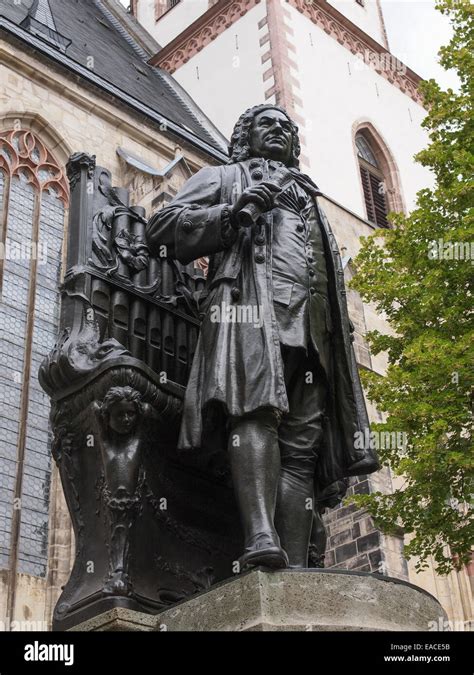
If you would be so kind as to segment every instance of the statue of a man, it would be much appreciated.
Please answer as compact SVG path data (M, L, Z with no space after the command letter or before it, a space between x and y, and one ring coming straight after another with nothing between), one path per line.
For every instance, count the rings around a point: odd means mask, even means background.
M146 236L153 252L165 245L168 256L185 264L204 256L210 256L207 283L200 300L202 324L185 398L179 448L186 449L205 447L209 420L217 420L216 411L223 412L232 477L245 537L245 548L240 559L241 569L258 565L273 567L307 567L313 510L322 509L329 494L334 504L334 486L339 486L339 498L344 495L345 477L370 473L380 468L369 443L368 420L354 355L339 252L328 222L317 201L318 187L298 169L300 148L297 127L282 108L269 104L251 107L239 118L232 135L228 165L202 168L184 186L174 200L151 218Z

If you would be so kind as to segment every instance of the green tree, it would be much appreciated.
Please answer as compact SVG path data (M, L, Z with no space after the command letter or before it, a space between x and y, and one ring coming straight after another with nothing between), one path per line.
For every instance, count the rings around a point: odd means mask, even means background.
M427 557L433 554L439 572L444 574L468 561L473 535L472 511L468 508L473 490L472 411L474 346L472 285L474 259L455 259L471 254L474 240L473 204L474 122L473 116L474 6L467 1L443 0L436 7L449 17L455 32L451 42L440 50L440 62L445 69L455 69L460 81L459 91L442 90L433 79L421 84L428 112L423 125L429 132L430 144L414 158L434 173L434 188L419 191L415 210L407 217L400 214L390 214L391 229L378 230L364 240L356 262L357 273L352 285L366 301L371 302L386 316L392 332L388 336L373 330L368 336L373 353L388 352L389 365L385 378L369 372L364 379L369 398L387 415L385 424L373 425L377 431L406 432L408 442L403 449L379 449L380 459L403 479L403 487L388 495L377 493L357 497L356 501L367 508L380 528L388 533L397 531L400 526L413 537L405 550L407 556L419 556L418 570L427 566Z

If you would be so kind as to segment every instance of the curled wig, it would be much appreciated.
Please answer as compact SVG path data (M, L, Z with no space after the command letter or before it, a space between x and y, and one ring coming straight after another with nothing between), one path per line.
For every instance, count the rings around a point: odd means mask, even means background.
M238 162L246 160L251 156L250 152L249 135L255 116L261 112L268 110L277 110L283 113L287 117L291 124L292 128L292 150L289 163L289 167L299 168L299 162L298 158L301 150L298 134L298 127L291 119L286 111L282 108L273 104L260 104L247 109L239 118L234 128L231 138L231 142L229 148L229 157L228 164L232 164Z

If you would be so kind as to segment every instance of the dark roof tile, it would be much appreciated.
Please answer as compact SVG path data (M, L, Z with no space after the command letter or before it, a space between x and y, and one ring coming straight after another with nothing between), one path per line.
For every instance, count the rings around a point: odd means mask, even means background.
M193 133L199 138L222 151L226 149L225 141L219 133L194 102L188 100L188 96L171 76L160 69L147 64L148 55L133 39L119 21L115 20L106 6L99 0L49 0L51 10L57 32L71 40L65 55L83 66L89 67L99 76L175 123ZM18 5L12 0L3 0L0 9L0 15L19 25L26 16L35 0L24 0Z

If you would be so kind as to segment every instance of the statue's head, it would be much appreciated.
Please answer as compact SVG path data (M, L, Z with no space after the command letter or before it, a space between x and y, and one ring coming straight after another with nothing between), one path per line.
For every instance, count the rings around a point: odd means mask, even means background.
M298 136L298 128L283 108L272 104L261 104L248 109L241 115L234 128L229 149L230 160L229 164L245 160L251 157L262 157L279 161L290 167L299 168L300 143Z
M109 389L101 405L101 413L107 426L120 435L126 435L132 432L136 425L137 421L143 410L143 406L140 393L132 388L128 387L113 387Z

